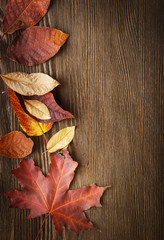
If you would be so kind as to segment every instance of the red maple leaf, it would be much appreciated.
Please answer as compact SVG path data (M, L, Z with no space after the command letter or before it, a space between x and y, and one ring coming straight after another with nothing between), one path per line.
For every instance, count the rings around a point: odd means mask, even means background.
M45 177L42 173L41 169L33 164L35 162L31 159L24 159L18 168L12 171L12 172L19 182L23 187L22 191L13 190L5 194L7 197L11 198L12 202L11 207L18 207L22 209L30 209L30 214L27 218L34 218L42 215L48 213L45 219L46 219L48 215L51 215L55 228L59 235L62 235L63 228L66 227L77 233L81 230L86 230L94 228L91 222L89 222L85 215L83 211L88 209L94 206L100 207L101 205L99 201L103 193L107 189L104 187L99 187L94 184L89 187L83 187L79 189L75 190L69 190L70 184L74 176L74 171L78 165L77 162L73 161L69 154L68 154L67 150L63 150L61 155L56 154L52 155L52 160L50 166L49 174Z

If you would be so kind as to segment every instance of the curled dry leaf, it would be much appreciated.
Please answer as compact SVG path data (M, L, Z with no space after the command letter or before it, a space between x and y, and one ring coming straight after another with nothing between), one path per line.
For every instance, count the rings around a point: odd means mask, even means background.
M10 94L10 99L15 112L19 120L21 126L24 131L30 136L38 136L42 135L47 132L52 128L53 123L40 123L35 120L25 113L21 106L18 98L15 92L14 91L10 91L9 96Z
M62 31L55 29L47 27L30 27L24 31L18 36L17 36L8 48L7 51L7 57L12 60L17 62L23 65L30 66L31 66L43 63L52 57L56 54L67 39L69 35L62 32Z
M24 111L33 118L38 121L43 123L56 122L60 121L64 119L74 118L74 116L69 112L62 109L56 102L52 93L47 93L47 94L40 96L23 96L19 94L17 94L18 97L20 101L20 103ZM37 111L39 111L40 117L39 119L39 114L37 117L36 114L35 109L29 111L29 107L28 109L26 102L29 101L37 101L44 104L48 109L51 117L43 120L41 117L41 115L44 111L45 117L46 117L48 113L43 110L46 108L38 108ZM34 104L34 102L30 102L33 103L34 107L37 108L37 105Z
M62 151L63 156L55 154L52 155L52 160L50 164L50 168L49 173L47 177L44 176L40 168L35 166L33 159L24 159L18 168L12 171L12 172L19 182L23 187L22 191L16 191L18 190L10 191L4 195L8 197L13 201L11 207L16 208L18 207L22 209L30 209L30 214L27 218L34 218L42 215L48 213L52 218L54 226L59 235L62 235L63 228L66 227L77 233L81 230L85 230L94 229L94 227L90 221L85 217L84 211L94 206L101 207L100 200L103 193L106 189L105 187L99 187L93 184L89 187L83 187L79 189L75 190L69 190L70 183L74 177L74 172L78 164L74 161L72 159L66 150Z
M33 73L29 74L22 72L12 72L14 73L9 73L5 75L2 75L0 74L1 77L7 85L10 88L16 92L21 94L24 95L42 95L52 90L59 85L59 83L51 77L46 74L42 73Z
M64 148L71 142L74 136L75 130L75 126L71 127L68 127L61 130L51 137L52 138L48 141L47 146L47 148L48 152L52 153Z
M23 29L34 25L38 23L43 17L46 13L50 4L50 0L18 0L9 0L7 5L6 8L4 17L2 23L2 30L6 33L11 34L17 30L19 29Z
M33 146L33 141L29 138L28 138L21 132L17 131L13 131L4 136L0 139L0 154L6 157L11 158L23 158L30 154L31 154Z

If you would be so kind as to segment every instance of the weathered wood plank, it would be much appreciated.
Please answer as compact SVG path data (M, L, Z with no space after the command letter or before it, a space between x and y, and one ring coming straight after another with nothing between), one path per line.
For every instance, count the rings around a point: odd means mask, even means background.
M65 239L112 240L136 240L140 239L159 240L164 238L164 232L162 227L164 223L164 215L163 174L164 166L162 158L163 130L162 125L163 115L162 110L163 104L162 100L163 54L163 37L162 33L163 21L162 0L155 1L151 0L126 1L116 0L56 0L51 2L50 9L39 25L55 27L70 34L70 38L57 55L48 62L42 65L34 67L24 67L8 60L0 61L0 72L4 73L16 71L35 72L45 72L57 79L62 85L54 91L57 101L64 109L68 109L76 116L76 120L63 121L55 125L52 131L47 134L47 138L60 129L73 124L77 126L75 138L70 147L71 156L80 164L71 188L78 188L84 185L88 185L94 182L102 186L111 184L112 188L105 193L102 199L103 208L87 210L87 215L100 231L81 232L79 237L66 229ZM36 236L42 221L44 217L27 220L28 211L7 208L11 202L1 195L1 214L0 235L5 240L33 240ZM12 109L7 94L0 94L0 114L1 118L0 129L0 136L20 128ZM10 171L18 166L20 160L7 159L0 156L1 192L5 192L20 187L16 180L11 176ZM37 164L47 173L49 164L47 157L41 154L45 149L44 137L33 137L35 144L35 150L32 156ZM54 240L61 239L53 229L52 222L48 219L39 239ZM7 47L17 33L7 36L6 35L0 45L1 56L5 55ZM1 20L7 0L0 2L0 14ZM1 91L5 91L6 87L1 79L0 84Z

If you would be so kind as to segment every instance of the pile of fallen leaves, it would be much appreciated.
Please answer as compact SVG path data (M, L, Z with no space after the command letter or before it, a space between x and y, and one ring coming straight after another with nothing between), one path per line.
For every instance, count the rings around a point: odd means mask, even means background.
M66 227L77 233L81 230L94 229L92 223L88 221L83 211L88 209L93 206L101 206L99 200L106 188L97 186L94 184L89 187L85 187L75 190L69 190L70 184L74 176L74 172L78 164L70 156L67 149L68 144L73 140L75 127L71 126L61 130L54 135L46 142L47 146L47 153L52 153L49 174L45 178L40 168L35 166L33 159L23 159L19 167L12 172L22 186L23 187L21 191L14 190L4 194L12 200L12 207L18 207L22 209L30 209L30 214L28 218L34 218L46 214L42 226L49 215L51 215L54 226L58 234L62 235L63 228ZM32 26L39 22L46 13L50 4L50 0L40 0L36 1L26 0L9 0L6 9L2 23L2 29L4 33L1 40L5 34L11 34L20 29L27 29L15 38L7 50L7 57L23 65L31 66L45 62L56 54L69 36L61 31L53 28ZM50 76L43 73L33 73L29 74L21 72L15 72L4 75L0 73L0 76L8 87L8 90L12 106L18 118L21 127L28 136L38 136L43 135L51 129L54 122L58 122L65 119L75 118L70 112L64 110L57 104L51 91L60 84ZM13 131L4 136L0 140L0 154L9 158L23 158L32 153L33 141L29 138L19 131ZM36 238L37 239L41 230L40 229Z

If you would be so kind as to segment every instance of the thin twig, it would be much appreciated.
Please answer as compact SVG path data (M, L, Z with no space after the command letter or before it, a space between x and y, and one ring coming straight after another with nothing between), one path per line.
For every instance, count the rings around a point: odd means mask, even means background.
M47 140L45 134L39 122L38 123L38 124L43 134L46 144L49 142Z
M49 151L47 150L43 152L41 153L44 154L45 154Z
M46 144L48 143L47 139L44 132L43 134Z
M66 229L64 227L63 236L63 240L66 240Z
M1 38L0 39L0 43L2 41L5 34L4 32Z
M38 123L41 130L42 130L43 134L46 144L47 147L48 142L44 132L40 124ZM50 152L49 154L48 150L47 150L43 152L43 154L48 152L48 159L50 163Z
M46 220L50 214L49 212L44 219L42 224L36 237L35 240L37 240L39 236L43 226Z
M50 153L48 151L48 161L51 162Z
M10 91L8 90L4 90L6 91L2 91L1 94L8 93Z

